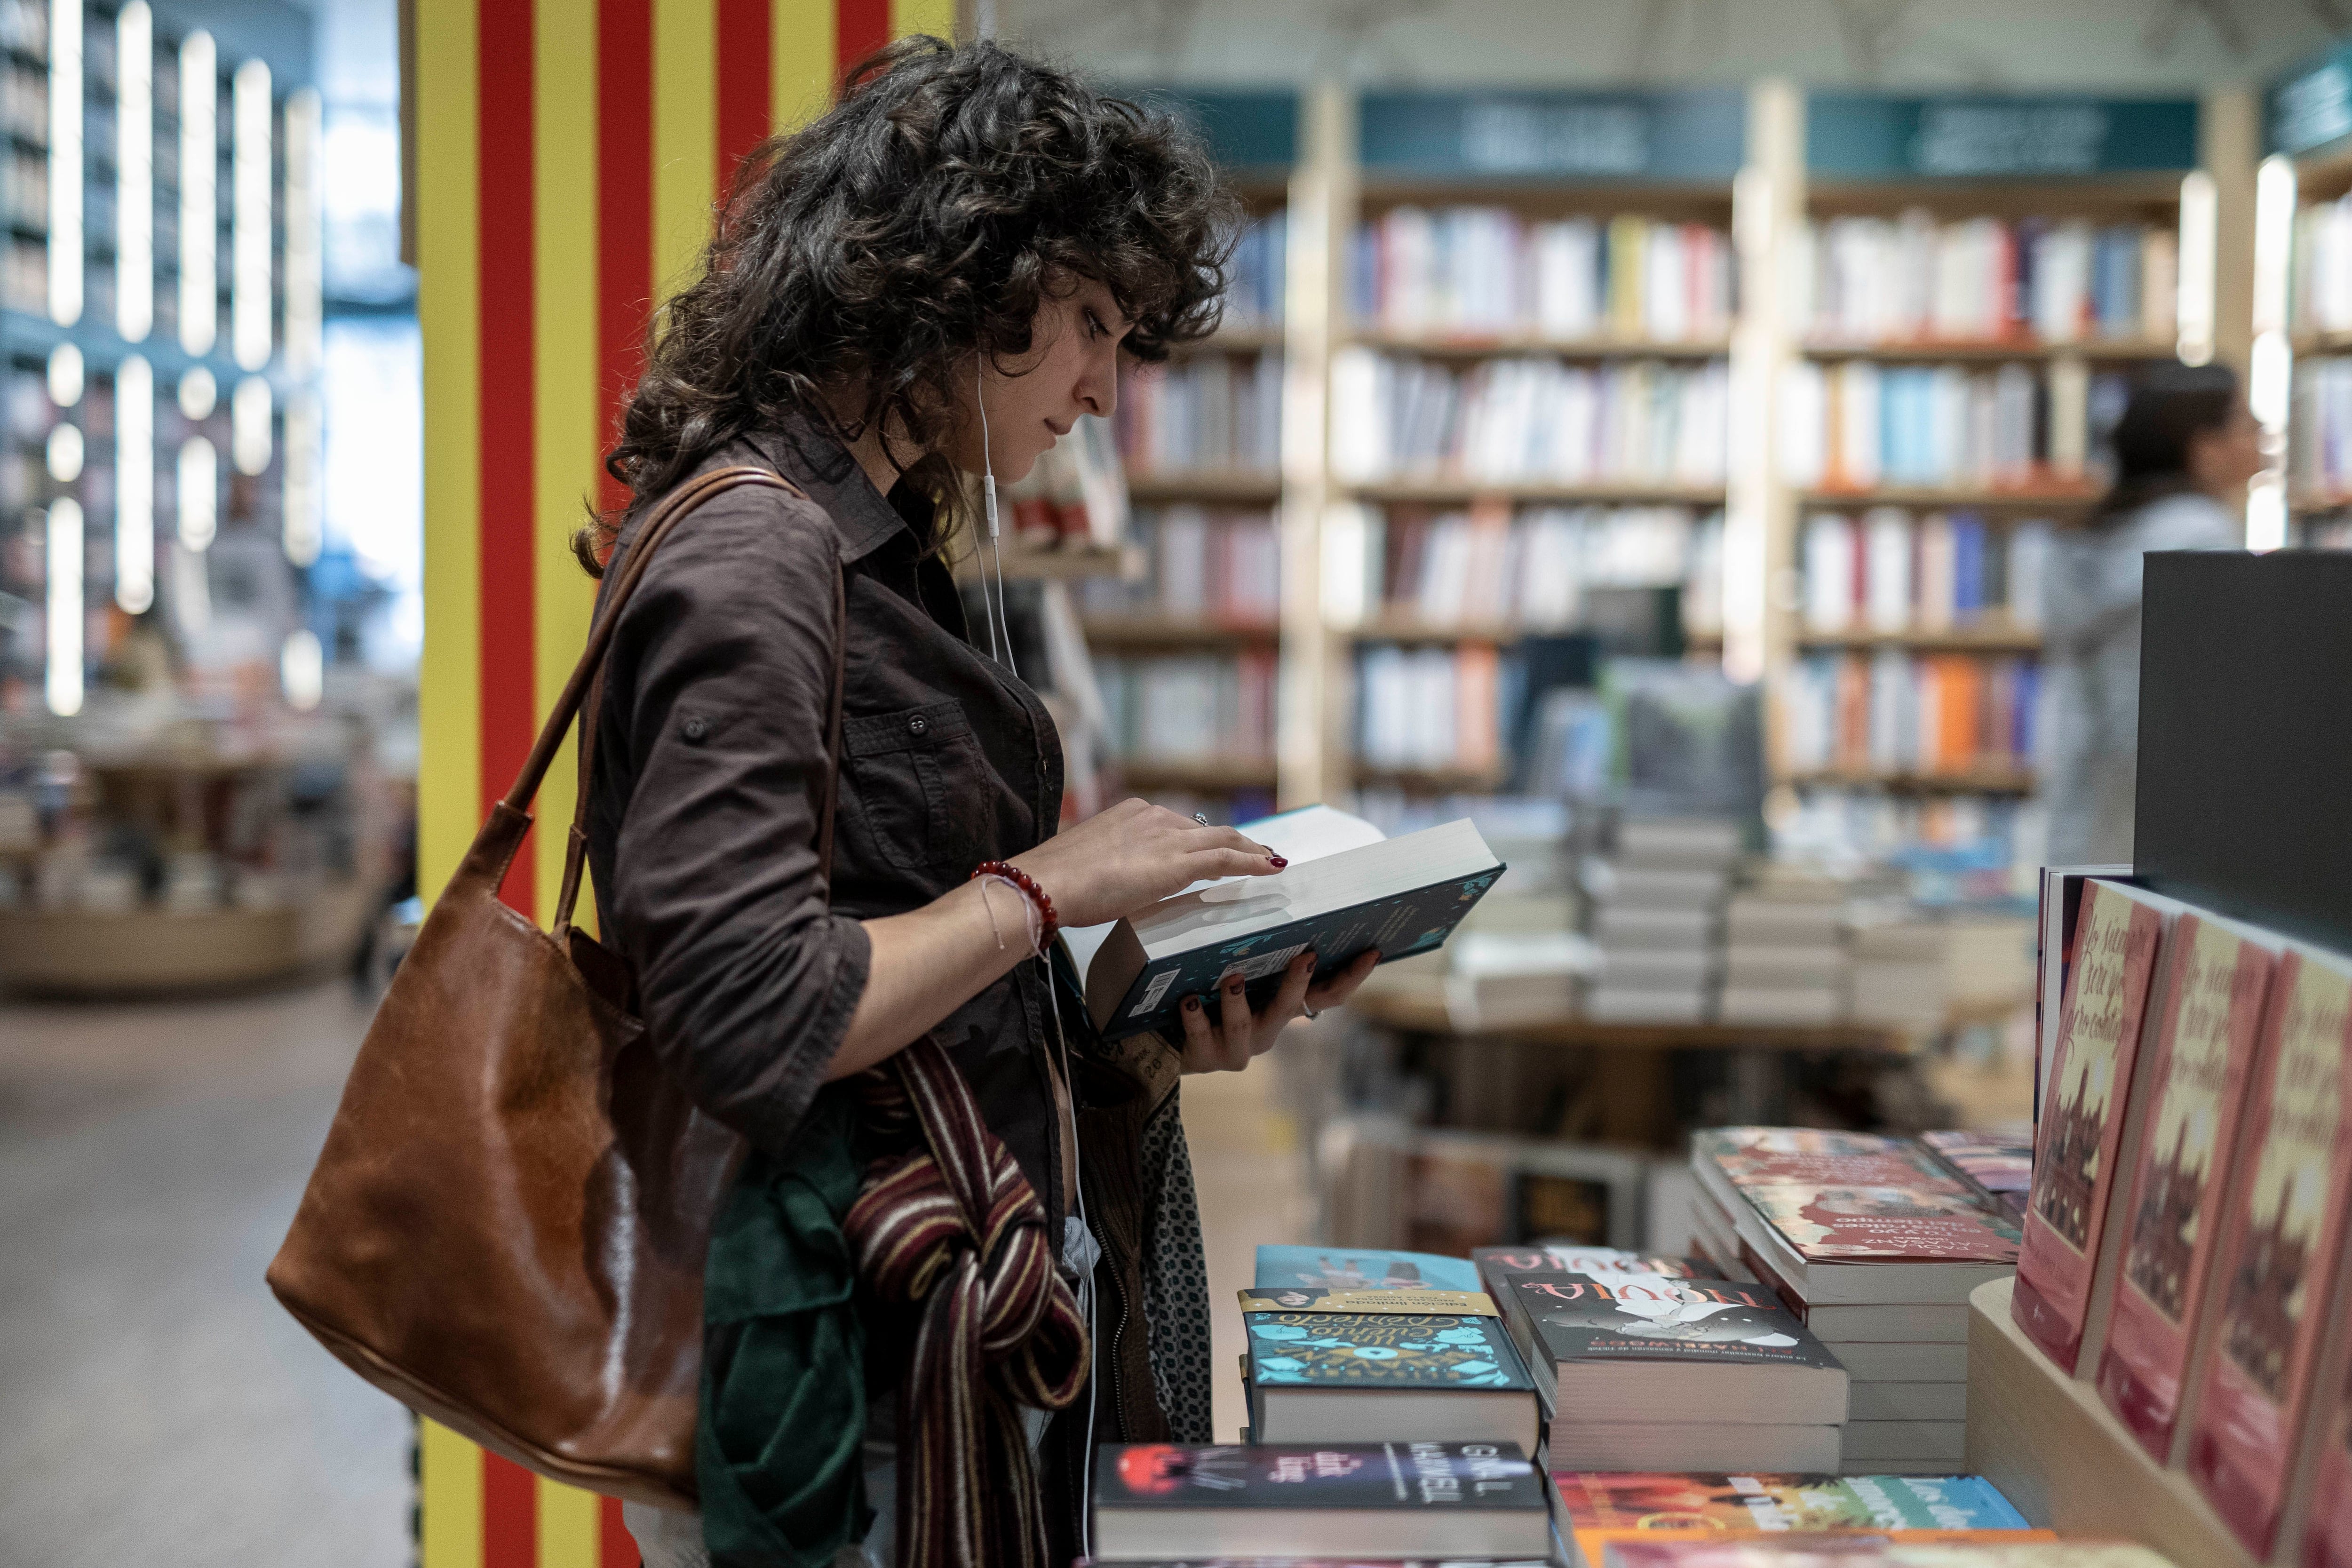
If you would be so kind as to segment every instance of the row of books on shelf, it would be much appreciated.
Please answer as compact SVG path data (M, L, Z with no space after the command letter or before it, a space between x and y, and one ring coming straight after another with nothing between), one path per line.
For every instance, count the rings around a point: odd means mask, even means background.
M2045 874L2042 908L2044 1089L2012 1311L2019 1325L2063 1372L2087 1382L2156 1460L2184 1471L2254 1557L2335 1568L2352 1563L2352 961L2118 879L2055 868Z
M1876 867L1897 866L1922 902L1938 905L1980 903L2033 896L2047 839L2045 804L2011 793L1981 793L1957 788L1927 794L1891 791L1875 783L1829 783L1817 778L1800 781L1785 811L1776 813L1771 830L1774 852L1790 862L1859 876Z
M1832 363L1802 362L1787 367L1782 381L1780 460L1787 481L1802 488L1864 489L1884 485L1982 489L2082 489L2082 477L2058 472L2049 380L2036 368L2014 363L1990 368L1887 365L1853 359ZM2128 390L2120 375L2094 377L2089 402L2096 410L2118 409Z
M1284 360L1278 352L1250 353L1205 353L1181 359L1125 377L1116 415L1119 453L1136 475L1201 470L1272 475L1279 465Z
M1102 696L1108 746L1113 757L1123 761L1192 764L1210 758L1225 763L1270 763L1274 755L1277 658L1272 649L1260 647L1226 655L1189 654L1150 657L1094 656L1095 679Z
M1444 476L1486 482L1611 483L1711 487L1723 483L1727 462L1727 373L1720 360L1691 364L1637 359L1586 366L1543 356L1500 356L1466 367L1359 346L1341 349L1332 360L1332 466L1339 478L1351 482Z
M1537 633L1566 630L1582 623L1589 589L1684 587L1693 599L1718 604L1722 513L1678 506L1536 506L1515 510L1502 501L1484 501L1463 510L1433 511L1409 507L1361 508L1366 608L1378 617L1434 627L1487 626ZM1700 604L1692 610L1695 619L1719 626L1719 616Z
M1087 579L1077 588L1080 611L1093 617L1140 616L1171 621L1191 621L1233 628L1272 630L1279 615L1279 542L1275 515L1265 509L1218 509L1190 505L1136 508L1129 541L1144 552L1148 567L1143 580L1129 583L1108 575Z
M2046 521L2025 521L2002 528L1968 511L1917 513L1897 507L1876 507L1859 515L1817 512L1807 517L1802 532L1805 631L1817 634L1937 635L1978 628L2032 633L2041 626L2053 533Z
M1723 341L1730 332L1736 308L1731 237L1719 227L1627 216L1531 221L1507 207L1475 205L1429 208L1398 205L1358 229L1351 256L1350 303L1355 320L1391 332L1475 335L1528 332L1566 341L1602 338L1664 342Z
M1466 643L1452 647L1367 647L1359 651L1357 662L1358 751L1361 763L1371 769L1395 771L1487 773L1500 767L1507 715L1516 713L1524 683L1524 666L1518 658L1486 643Z
M2294 367L2288 452L2291 491L2306 500L2331 500L2352 491L2352 358L2318 358L2297 363Z
M1916 209L1894 218L1855 216L1832 217L1806 231L1811 264L1799 270L1811 292L1799 317L1812 342L1833 343L1980 343L2029 340L2055 344L2101 339L2169 343L2178 332L2179 259L2177 234L2168 226L2028 217L2010 222L1984 216L1939 223L1930 213Z
M1223 324L1227 327L1255 331L1278 328L1284 320L1286 264L1286 210L1278 209L1249 220L1241 230L1229 261Z
M1784 764L1795 773L1869 773L1929 777L2025 770L2037 754L2041 668L2032 658L1953 654L1921 655L1885 648L1875 653L1804 655L1790 666L1780 683Z

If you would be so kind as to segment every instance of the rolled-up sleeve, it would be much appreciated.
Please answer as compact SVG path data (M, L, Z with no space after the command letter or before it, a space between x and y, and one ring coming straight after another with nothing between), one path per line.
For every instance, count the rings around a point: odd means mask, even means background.
M612 942L635 967L644 1016L657 1058L707 1110L769 1150L787 1150L844 1036L869 971L868 940L858 921L829 912L816 843L823 789L830 770L825 729L835 658L835 542L830 520L810 504L764 489L735 489L685 518L654 556L618 626L601 722L623 732L604 756L625 760L625 796L591 823L610 847L599 889Z

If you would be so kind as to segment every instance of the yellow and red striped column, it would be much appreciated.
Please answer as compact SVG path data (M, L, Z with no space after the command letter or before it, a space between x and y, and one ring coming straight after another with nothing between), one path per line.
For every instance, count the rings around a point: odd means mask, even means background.
M584 641L593 589L567 549L590 504L611 505L620 493L600 468L653 304L691 268L728 172L764 135L822 111L845 68L894 37L955 30L953 0L416 0L417 235L425 403L425 605L420 789L420 884L439 889L491 805L509 784ZM543 1481L428 1422L420 1424L420 1568L634 1568L638 1555L610 1500ZM544 919L554 902L574 781L568 754L552 768L536 809L544 831L525 844L503 890L515 908Z

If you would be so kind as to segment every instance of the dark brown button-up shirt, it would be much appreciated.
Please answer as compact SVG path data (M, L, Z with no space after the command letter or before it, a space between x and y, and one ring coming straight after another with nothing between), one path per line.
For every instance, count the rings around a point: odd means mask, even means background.
M1064 776L1059 738L1040 700L969 641L961 602L947 568L920 552L930 507L902 485L887 504L838 442L812 422L738 441L705 467L759 463L800 484L814 505L765 488L738 488L684 518L656 555L622 617L610 653L588 820L589 853L605 938L634 964L653 1047L704 1108L772 1151L788 1151L866 984L869 951L861 919L909 911L966 879L975 864L1030 849L1057 823ZM1040 965L1025 963L955 1010L937 1031L1060 1232L1065 1173ZM847 572L842 776L830 904L815 851L833 642L833 573ZM1024 941L1018 912L1006 906L1008 940Z

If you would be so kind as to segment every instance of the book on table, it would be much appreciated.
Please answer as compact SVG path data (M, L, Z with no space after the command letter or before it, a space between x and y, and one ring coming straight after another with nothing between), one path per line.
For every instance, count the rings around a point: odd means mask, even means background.
M1718 1540L1659 1538L1611 1540L1605 1546L1601 1568L2176 1568L2168 1558L2137 1542L2049 1539L2048 1532L1955 1531L1931 1535L1880 1533L1748 1535Z
M1386 962L1437 948L1506 869L1466 817L1419 832L1300 860L1272 876L1228 879L1178 894L1114 925L1087 968L1087 1003L1097 1028L1113 1039L1149 1030L1181 1030L1180 1007L1189 996L1212 994L1230 975L1243 976L1252 1006L1263 1006L1277 990L1290 960L1309 949L1318 956L1317 979L1325 981L1372 949Z
M2308 1465L2315 1452L2302 1438L2328 1343L2324 1335L2337 1310L2347 1221L2352 1223L2352 1129L2345 1123L2352 1100L2352 965L2297 947L2281 958L2249 1096L2243 1142L2201 1336L2211 1340L2187 1452L2188 1472L2231 1530L2258 1556L2268 1554L2298 1462Z
M1240 1293L1247 1342L1246 1383L1252 1432L1263 1443L1341 1442L1372 1432L1409 1441L1511 1443L1532 1453L1538 1437L1538 1410L1533 1384L1490 1300L1483 1292L1346 1291L1284 1287Z
M1391 1290L1424 1289L1472 1292L1485 1289L1477 1265L1463 1258L1391 1249L1260 1244L1255 1250L1253 1286L1262 1289L1277 1287L1318 1288L1335 1290Z
M2093 1294L2109 1304L2103 1350L2095 1370L2101 1396L2159 1463L2173 1459L2183 1390L2200 1372L2191 1338L2211 1279L2244 1099L2276 958L2255 937L2210 915L2185 913L2167 936L2141 1071L2151 1079L2147 1113L2119 1151L2116 1215L2121 1249L2113 1279Z
M1362 1558L1547 1558L1551 1548L1551 1520L1543 1477L1515 1445L1387 1441L1316 1445L1186 1446L1165 1444L1103 1447L1095 1468L1094 1556L1099 1563L1208 1557Z
M2084 1334L2105 1327L2091 1303L2103 1251L2109 1246L2108 1223L2117 1153L2132 1100L2144 1011L2166 916L2119 884L2097 879L2085 886L2075 931L2076 956L2069 971L2034 1157L2037 1175L2024 1224L2011 1310L2016 1322L2053 1362L2070 1374L2096 1357L2084 1355Z
M1611 1540L1696 1535L1705 1538L1785 1532L2004 1531L2042 1537L1995 1488L1980 1477L1760 1473L1572 1471L1555 1468L1552 1477L1562 1527L1579 1563L1596 1568Z
M1502 1280L1507 1274L1570 1274L1596 1277L1633 1273L1675 1277L1707 1277L1707 1272L1690 1258L1641 1253L1614 1247L1574 1246L1553 1243L1516 1247L1483 1247L1473 1248L1470 1257L1486 1291L1507 1312Z

